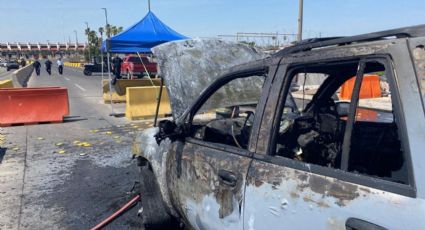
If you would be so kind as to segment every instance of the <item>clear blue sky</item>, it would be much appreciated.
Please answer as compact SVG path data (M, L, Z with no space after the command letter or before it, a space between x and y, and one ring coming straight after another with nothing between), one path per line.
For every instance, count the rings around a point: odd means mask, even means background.
M74 29L78 31L78 41L85 41L84 31L85 25L86 20L92 28L97 28L103 25L105 21L103 11L99 9L105 6L108 10L110 24L121 26L127 28L142 18L147 12L147 0L0 0L0 42L12 42L41 41L61 42L69 40L75 41ZM268 32L295 33L297 26L298 0L151 0L152 10L161 20L177 31L187 36L194 37L214 37L220 34L234 34L238 32ZM396 1L392 0L304 0L304 38L317 36L320 32L322 36L350 35L412 25L425 24L425 0Z

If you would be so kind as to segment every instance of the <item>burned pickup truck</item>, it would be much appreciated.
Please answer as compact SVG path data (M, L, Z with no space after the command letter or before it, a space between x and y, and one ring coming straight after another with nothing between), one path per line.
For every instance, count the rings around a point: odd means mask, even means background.
M146 228L159 228L175 223L195 229L422 229L425 224L425 184L421 182L425 175L425 108L425 26L417 26L349 37L307 40L267 57L249 47L218 41L190 40L164 44L152 50L159 59L160 73L165 79L173 113L173 121L161 121L159 127L148 129L138 134L133 147L141 172L142 217ZM231 67L222 74L216 74L227 67Z

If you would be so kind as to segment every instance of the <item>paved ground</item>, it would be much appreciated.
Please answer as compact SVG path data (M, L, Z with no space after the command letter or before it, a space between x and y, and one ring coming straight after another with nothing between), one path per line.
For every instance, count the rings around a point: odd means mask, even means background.
M46 72L42 70L41 76L32 76L28 86L66 86L69 91L71 115L67 122L60 124L49 124L25 126L17 126L0 129L0 229L87 229L93 226L129 200L134 194L129 193L134 184L138 179L138 172L134 162L131 158L131 143L136 131L152 125L150 121L131 123L124 117L120 118L109 116L110 110L109 105L102 104L101 95L101 76L85 77L80 69L65 68L63 76L59 76L54 68L52 76L48 76ZM140 229L136 206L105 229ZM124 112L124 105L115 106L116 112ZM3 77L4 70L0 75Z

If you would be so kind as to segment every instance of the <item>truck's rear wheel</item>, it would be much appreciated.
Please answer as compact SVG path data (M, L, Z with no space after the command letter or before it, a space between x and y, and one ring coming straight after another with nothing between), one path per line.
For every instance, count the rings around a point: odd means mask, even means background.
M146 230L159 229L178 229L178 225L174 218L168 214L167 210L163 202L162 196L154 174L150 167L149 162L145 161L143 166L140 167L141 173L140 191L141 197L141 202L143 210L141 214L143 224Z
M92 74L92 72L88 70L85 70L83 71L84 75L89 76L93 75Z

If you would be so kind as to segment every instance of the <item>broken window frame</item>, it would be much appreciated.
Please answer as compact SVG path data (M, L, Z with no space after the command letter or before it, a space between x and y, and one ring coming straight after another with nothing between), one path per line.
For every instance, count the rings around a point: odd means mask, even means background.
M264 161L275 164L325 176L331 177L345 181L398 194L409 197L416 197L416 189L413 174L413 170L407 136L407 131L403 114L401 108L401 102L393 67L390 55L371 55L369 56L357 57L338 59L334 59L320 60L320 63L334 63L340 61L354 61L358 63L372 61L381 63L385 67L385 71L391 91L391 95L393 107L394 118L398 128L398 133L404 155L408 177L408 184L403 184L376 177L354 173L335 168L331 168L304 162L298 161L288 158L275 156L277 141L278 129L274 128L277 124L278 118L282 116L283 108L290 89L292 78L293 69L298 68L303 65L308 65L315 64L318 62L299 62L288 65L281 65L281 67L286 68L285 71L279 71L285 73L280 97L275 115L274 122L270 138L270 143L266 156L260 156L254 155L255 159ZM360 90L360 84L356 93L353 89L353 94L358 95ZM351 100L350 109L350 114L352 106L354 102ZM357 108L357 104L353 105ZM344 138L346 136L344 132ZM351 137L351 132L349 136Z
M192 105L188 111L183 115L184 119L184 130L186 130L186 138L189 142L209 146L221 150L225 150L229 151L233 149L231 152L238 154L245 153L249 153L251 156L253 151L252 146L256 133L255 129L258 129L261 118L262 117L266 99L268 94L269 93L263 90L270 88L273 78L271 76L275 73L276 69L274 68L269 68L269 66L262 62L258 62L245 68L243 67L235 71L226 74L219 78L208 87L204 91L196 101ZM225 85L239 78L245 78L255 76L255 75L259 76L264 75L264 81L261 94L255 111L254 123L252 127L251 133L248 144L247 149L237 147L220 143L210 142L197 139L191 136L192 123L196 114L209 99L212 95Z

